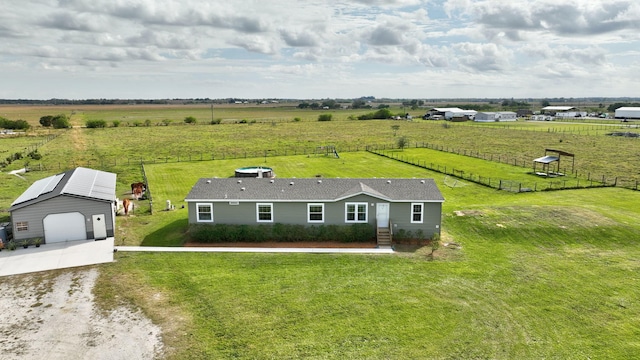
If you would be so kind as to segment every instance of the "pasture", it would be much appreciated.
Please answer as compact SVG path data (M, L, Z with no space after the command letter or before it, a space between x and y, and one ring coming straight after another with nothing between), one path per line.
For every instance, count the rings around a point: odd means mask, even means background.
M640 350L640 290L637 286L639 268L640 192L619 188L587 189L515 194L472 184L451 188L444 185L445 175L362 151L368 145L399 155L451 166L487 176L498 173L525 179L527 169L464 155L464 151L506 157L522 163L543 155L545 148L558 148L576 154L576 167L580 173L606 174L638 180L638 139L608 137L582 124L517 123L512 127L434 122L358 121L343 119L324 123L315 121L318 111L298 121L259 121L240 125L231 121L215 125L132 126L100 129L79 128L51 131L60 136L37 147L44 159L29 163L36 170L25 174L26 181L6 173L23 165L15 162L0 174L0 220L7 217L6 208L33 181L80 164L118 173L118 197L127 196L130 183L141 180L142 159L153 199L153 215L149 203L140 200L133 216L117 218L116 245L181 246L186 236L186 209L181 209L183 199L199 177L230 177L236 167L255 165L272 166L279 177L434 177L446 199L443 210L443 242L455 242L461 247L441 247L432 261L425 248L399 247L396 256L378 256L279 254L216 254L116 253L117 262L101 266L101 276L94 292L104 310L121 303L138 306L163 328L170 359L238 358L243 359L293 358L491 358L495 359L584 358L633 358ZM31 146L29 138L0 139L0 150ZM288 119L284 110L260 108L259 119ZM325 156L319 148L326 145L336 145L341 158ZM413 145L403 150L393 149L399 136L407 136ZM445 152L414 147L422 142L444 147ZM102 115L104 119L128 114L124 107ZM174 211L162 211L165 199L177 206ZM76 112L77 116L101 118L98 108L94 114ZM190 115L187 107L176 118ZM401 125L395 136L392 125Z

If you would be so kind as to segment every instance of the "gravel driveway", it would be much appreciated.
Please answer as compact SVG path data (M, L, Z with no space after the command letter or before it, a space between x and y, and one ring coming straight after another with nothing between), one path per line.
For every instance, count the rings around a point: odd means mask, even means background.
M43 359L53 360L60 359L113 359L162 359L163 348L161 338L161 330L140 312L121 307L106 314L97 310L94 304L92 290L98 275L98 268L86 268L65 271L57 275L49 275L42 273L14 276L0 278L0 352L2 359L38 360Z

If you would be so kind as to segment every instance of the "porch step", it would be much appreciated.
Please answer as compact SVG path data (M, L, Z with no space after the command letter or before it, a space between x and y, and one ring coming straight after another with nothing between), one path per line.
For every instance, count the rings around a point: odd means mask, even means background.
M390 230L387 228L377 228L377 243L379 247L390 247L392 242Z

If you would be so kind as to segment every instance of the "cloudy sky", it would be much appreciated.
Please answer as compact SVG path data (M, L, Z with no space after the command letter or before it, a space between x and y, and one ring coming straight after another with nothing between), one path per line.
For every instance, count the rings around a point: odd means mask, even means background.
M350 98L364 96L400 98L439 98L462 97L486 98L640 96L637 77L640 72L640 0L337 0L315 1L297 0L3 0L0 15L0 98L71 99L104 98Z

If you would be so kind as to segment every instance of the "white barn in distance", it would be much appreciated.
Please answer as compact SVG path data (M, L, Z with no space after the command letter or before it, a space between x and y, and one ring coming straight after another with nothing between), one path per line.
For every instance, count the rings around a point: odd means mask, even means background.
M621 107L615 110L615 118L618 119L640 119L640 107Z

